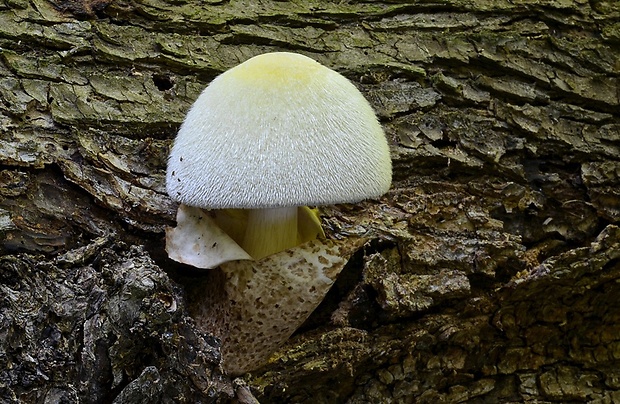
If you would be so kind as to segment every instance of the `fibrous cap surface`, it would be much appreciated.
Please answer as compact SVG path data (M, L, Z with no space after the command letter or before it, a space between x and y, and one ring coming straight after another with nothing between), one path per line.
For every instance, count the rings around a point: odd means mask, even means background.
M206 208L258 208L354 202L383 195L390 187L392 171L389 150L385 136L370 105L353 84L341 75L305 56L283 52L259 55L221 74L204 90L190 110L175 140L168 163L167 190L172 198L184 204Z

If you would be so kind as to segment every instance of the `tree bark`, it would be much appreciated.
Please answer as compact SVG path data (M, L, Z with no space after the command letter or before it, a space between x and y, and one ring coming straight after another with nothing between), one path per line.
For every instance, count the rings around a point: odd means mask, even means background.
M477 0L442 2L210 2L150 0L9 0L0 9L0 398L4 402L251 402L252 394L261 402L620 402L620 153L620 2L598 0ZM164 227L173 224L176 207L165 193L164 178L168 149L189 106L214 76L258 53L284 50L303 53L349 77L372 102L389 137L394 169L393 189L381 200L321 208L324 228L331 239L362 236L371 240L355 254L320 307L264 368L233 382L221 370L218 337L198 330L187 310L187 289L202 273L169 261L164 252Z

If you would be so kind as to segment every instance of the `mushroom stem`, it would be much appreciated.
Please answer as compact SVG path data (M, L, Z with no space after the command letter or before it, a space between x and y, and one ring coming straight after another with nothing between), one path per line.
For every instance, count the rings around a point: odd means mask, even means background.
M246 231L241 247L253 258L257 260L272 254L294 247L298 244L297 236L298 212L298 206L291 207L258 209L251 209L249 213Z

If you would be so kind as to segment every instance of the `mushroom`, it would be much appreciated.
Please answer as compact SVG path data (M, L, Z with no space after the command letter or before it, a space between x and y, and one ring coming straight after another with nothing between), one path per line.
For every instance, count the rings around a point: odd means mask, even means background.
M193 304L197 322L221 337L224 368L231 374L240 374L260 366L277 347L295 331L320 302L351 255L359 245L359 241L338 242L325 239L317 212L307 206L354 202L382 196L390 187L392 171L388 145L382 129L370 105L354 85L340 74L301 54L279 52L259 55L225 72L213 80L191 107L174 142L168 162L167 190L172 199L180 203L176 228L167 229L166 249L172 259L201 268L220 268L210 272L209 290L195 294Z

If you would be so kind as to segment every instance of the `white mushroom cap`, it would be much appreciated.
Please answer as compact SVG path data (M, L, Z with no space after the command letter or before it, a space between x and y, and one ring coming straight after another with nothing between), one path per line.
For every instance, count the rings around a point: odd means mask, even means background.
M385 136L369 103L351 82L336 72L303 55L282 52L259 55L221 74L205 89L189 111L174 143L168 163L167 188L169 195L179 203L205 208L264 208L354 202L383 195L390 187L392 172L389 150Z

